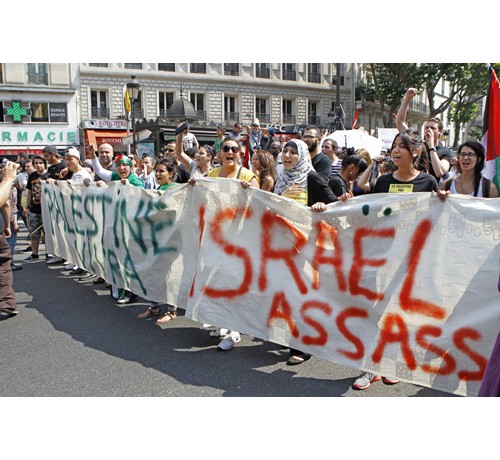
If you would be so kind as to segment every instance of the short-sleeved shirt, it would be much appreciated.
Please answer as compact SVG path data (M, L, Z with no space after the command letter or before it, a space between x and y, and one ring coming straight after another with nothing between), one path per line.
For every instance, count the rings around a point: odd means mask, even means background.
M256 178L258 182L259 181L255 173L244 167L239 167L238 175L235 179L247 181L248 182L254 178ZM208 175L208 177L221 177L219 176L221 169L221 167L217 167L219 168L212 169Z
M328 185L334 194L338 197L346 193L350 190L350 188L349 184L345 181L343 177L338 174L332 175L328 182Z
M447 160L451 166L453 158L453 151L439 143L436 149L438 156L440 160ZM438 180L440 180L439 179L434 171L432 164L432 162L429 157L430 168L429 173L433 176ZM448 173L446 173L441 178L445 179L449 177Z
M28 180L26 188L31 191L31 199L29 207L29 211L36 214L42 214L41 204L42 180L45 180L49 177L47 171L42 175L40 175L35 171L28 176Z
M421 172L418 176L411 181L405 182L400 181L394 177L393 173L383 175L378 178L374 188L374 193L406 193L425 192L438 191L438 184L436 178L429 174Z
M62 160L60 163L53 165L49 165L47 169L48 178L49 178L57 180L60 178L59 175L61 171L67 167L66 163Z

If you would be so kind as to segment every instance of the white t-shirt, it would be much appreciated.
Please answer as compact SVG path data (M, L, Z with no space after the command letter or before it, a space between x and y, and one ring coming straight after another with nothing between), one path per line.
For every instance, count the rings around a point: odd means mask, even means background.
M196 144L196 137L191 133L187 133L187 134L183 136L183 146L184 150L186 150L190 148L194 148Z
M74 172L70 180L78 184L82 184L84 180L84 179L88 178L92 182L93 182L91 173L86 169L82 168L80 171Z

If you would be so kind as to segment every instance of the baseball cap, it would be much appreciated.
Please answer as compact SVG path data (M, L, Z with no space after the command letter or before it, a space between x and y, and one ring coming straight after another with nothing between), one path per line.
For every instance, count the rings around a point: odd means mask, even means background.
M80 159L80 152L74 147L70 147L65 153L65 155L68 155L76 157L76 158Z
M57 154L57 148L53 145L48 145L43 148L43 152L52 153Z

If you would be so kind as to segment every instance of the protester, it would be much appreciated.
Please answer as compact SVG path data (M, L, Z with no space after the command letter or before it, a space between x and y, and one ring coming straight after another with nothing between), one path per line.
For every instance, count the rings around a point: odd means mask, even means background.
M216 129L216 136L213 149L214 149L214 154L217 155L220 149L225 138L225 130L223 126L222 125L218 125Z
M411 130L407 130L398 134L392 143L391 154L395 165L399 169L391 174L386 174L379 177L373 189L374 193L398 193L402 185L407 192L430 192L438 190L438 185L435 177L419 170L414 166L422 152L423 144L422 140L417 131ZM395 384L399 382L399 379L385 377L369 372L363 372L356 380L353 385L356 389L363 390L368 388L373 382L378 381L382 378L385 384Z
M249 133L248 138L248 148L249 160L250 162L254 153L263 147L262 142L263 137L260 125L258 119L254 119L253 123L251 125L248 130Z
M189 124L186 129L180 133L181 135L181 140L184 151L190 148L194 148L198 150L200 147L197 139L195 135L190 132ZM179 138L177 138L177 143L179 143Z
M477 197L494 198L498 198L498 190L494 183L482 175L482 171L485 163L485 151L483 145L479 142L475 140L469 140L459 146L457 157L459 158L458 171L458 175L449 178L440 184L440 190L448 193L444 194L462 194Z
M234 140L240 144L241 147L245 142L248 136L246 134L242 134L243 128L243 127L240 123L236 123L233 125L233 129L232 131L228 133L226 137Z
M2 228L4 233L7 235L7 240L12 256L14 255L15 246L17 239L17 235L19 228L17 221L17 190L13 185L10 191L9 198L1 208ZM13 259L12 257L11 266L12 271L23 269L22 265L17 265L13 263ZM2 179L3 173L0 169L0 182Z
M324 154L330 159L331 163L331 175L340 173L342 166L342 161L337 155L338 143L333 139L324 139L321 145L321 149Z
M252 165L252 170L256 174L260 184L260 189L271 192L273 191L276 178L276 168L274 160L271 154L263 150L258 150L253 156L251 161Z
M45 158L38 156L33 159L35 171L29 175L26 187L28 191L27 200L27 212L26 212L28 224L28 229L30 233L30 244L32 254L23 261L28 262L34 261L39 259L39 246L43 227L41 203L42 186L42 182L48 178L47 167L47 162Z
M321 137L320 129L314 126L308 126L305 130L302 136L303 141L307 144L310 155L312 161L312 165L316 172L326 180L326 182L331 175L332 169L332 161L322 152L320 143Z
M239 164L239 152L241 147L238 142L230 138L226 138L221 147L219 155L222 162L221 166L211 170L207 177L216 178L221 178L236 179L241 181L248 186L259 188L259 182L257 176L251 171ZM233 348L235 344L241 341L241 337L239 332L222 327L210 332L210 336L222 338L217 348L224 351L227 351ZM195 186L195 177L188 182Z
M333 174L328 181L328 185L336 196L339 197L346 194L353 196L353 186L355 179L367 169L367 164L365 159L353 149L351 149L342 162L342 168L340 174Z
M309 206L315 211L323 211L325 204L338 201L338 197L333 194L326 181L313 168L308 145L303 141L295 139L286 143L283 150L282 157L283 165L284 169L282 174L278 175L275 187L274 192L284 197L292 199L302 204ZM309 359L311 355L297 349L291 348L287 365L298 365Z
M6 238L10 236L10 227L8 223L0 234L0 316L4 319L10 318L18 314L15 292L13 286L13 276L11 266L13 257ZM17 169L18 165L8 160L2 170L2 179L0 183L0 207L2 207L8 202L11 192L13 183L16 177ZM10 223L10 216L5 216L5 222Z
M428 158L429 164L429 174L433 175L438 181L442 178L444 181L448 176L448 172L450 168L453 157L453 152L448 148L443 145L440 141L444 131L444 127L442 121L436 118L429 118L426 122L424 128L424 136L425 142L423 146L422 156ZM406 122L406 116L411 99L418 94L417 89L413 88L409 88L405 94L402 104L399 109L396 118L396 127L400 132L408 129Z
M115 171L110 171L102 167L100 162L96 157L94 144L90 144L89 148L90 158L95 172L102 180L96 181L96 185L101 186L106 182L115 181L120 181L124 184L128 183L139 188L144 189L144 185L141 179L136 174L132 172L133 165L131 159L124 155L118 156L115 160ZM117 304L121 305L129 303L136 299L137 295L124 289L118 289L118 295ZM83 183L88 187L90 183L90 179L85 179Z
M189 174L190 178L206 177L212 168L213 149L208 144L197 149L194 160L192 159L185 153L182 141L182 132L177 135L175 147L175 156Z
M156 173L155 171L156 161L153 157L146 156L142 158L142 162L140 174L137 176L143 181L145 189L153 190L158 188L158 184L156 180Z
M161 159L156 165L155 172L158 185L157 191L158 190L162 192L170 188L179 184L174 181L177 171L177 160L172 156L169 157ZM137 316L140 319L145 319L161 315L161 302L151 301L147 310ZM156 324L164 324L177 317L177 306L168 305L168 311L164 316L156 321Z

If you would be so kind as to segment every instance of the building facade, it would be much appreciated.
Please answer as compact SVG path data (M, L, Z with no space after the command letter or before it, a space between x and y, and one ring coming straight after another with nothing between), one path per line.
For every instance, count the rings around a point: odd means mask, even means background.
M39 154L46 145L55 145L61 153L70 146L80 146L80 138L78 101L79 97L79 68L78 64L53 63L1 63L0 68L0 154L14 158L19 152L25 152L29 154Z

